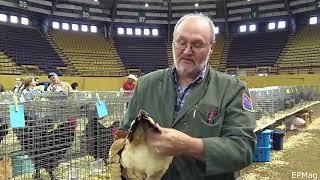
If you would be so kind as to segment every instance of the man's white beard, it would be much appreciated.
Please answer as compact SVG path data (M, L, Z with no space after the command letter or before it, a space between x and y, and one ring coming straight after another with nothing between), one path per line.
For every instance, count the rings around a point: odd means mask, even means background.
M210 53L208 53L205 61L202 62L204 63L197 65L199 64L197 64L193 62L194 64L195 65L191 68L188 68L180 64L178 64L174 56L174 64L176 68L178 73L182 75L192 75L197 74L197 75L205 68L208 63L208 60L210 56Z

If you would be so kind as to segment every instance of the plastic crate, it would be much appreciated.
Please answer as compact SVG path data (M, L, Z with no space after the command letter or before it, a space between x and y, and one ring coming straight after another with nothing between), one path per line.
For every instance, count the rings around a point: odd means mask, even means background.
M283 148L284 139L285 133L284 131L275 131L277 130L273 131L272 136L272 150L282 150Z
M253 162L268 162L270 161L271 151L271 145L267 147L256 147L253 157Z
M264 130L264 131L256 133L257 137L257 147L269 147L271 144L271 140L270 140L271 138L272 130Z

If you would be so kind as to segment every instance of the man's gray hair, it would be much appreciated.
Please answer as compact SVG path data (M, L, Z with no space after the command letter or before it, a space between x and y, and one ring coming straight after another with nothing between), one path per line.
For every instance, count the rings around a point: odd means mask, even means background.
M176 24L174 28L173 37L173 39L175 39L176 33L176 31L178 27L181 23L183 21L187 18L192 17L198 17L203 20L207 21L210 27L211 35L211 43L214 43L215 41L215 36L214 29L215 27L212 20L207 16L201 13L190 13L192 14L187 14L180 18Z

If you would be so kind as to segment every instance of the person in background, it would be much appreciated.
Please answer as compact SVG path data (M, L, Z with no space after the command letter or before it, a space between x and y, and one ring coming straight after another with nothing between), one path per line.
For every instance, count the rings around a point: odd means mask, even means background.
M4 92L5 90L3 85L1 83L0 85L0 92Z
M77 82L73 82L71 85L71 86L74 92L75 91L79 91L77 90L78 84Z
M125 94L127 95L131 95L133 90L135 89L135 82L137 81L137 77L135 75L131 74L130 73L128 77L127 75L127 80L123 83L122 90L127 91L131 91L127 93Z
M51 82L47 89L47 91L52 92L72 92L73 90L70 84L66 82L63 82L59 79L57 74L53 72L52 72L48 74L48 78L49 78Z
M132 123L136 118L140 110L146 111L159 126L160 132L151 129L147 131L147 144L154 153L167 156L174 156L173 162L162 179L169 180L227 180L240 179L239 170L249 165L252 161L253 152L255 148L256 138L254 131L256 124L251 98L245 83L236 78L214 70L208 63L210 56L214 50L215 44L214 24L210 18L202 14L189 14L182 17L177 23L174 28L172 45L174 61L174 65L166 69L152 72L140 78L136 86L127 111L118 129L128 132Z
M44 92L45 90L45 88L44 83L40 82L39 78L35 77L37 78L34 78L36 86L33 88L41 92Z
M36 87L36 83L35 79L31 76L25 78L23 86L21 87L19 92L23 94L31 93L35 94L36 93L41 93L34 87Z
M34 79L36 84L37 87L40 83L40 82L39 78L35 77Z
M23 80L20 78L16 78L15 81L16 81L15 86L13 89L14 94L15 93L18 93L23 83Z
M24 79L24 82L19 91L19 94L23 95L25 101L29 101L31 100L33 95L39 94L42 92L38 90L34 87L36 87L36 83L34 78L35 77L29 76Z
M133 74L129 74L127 77L127 79L123 84L121 90L120 90L121 92L124 91L123 96L132 96L133 92L135 88L135 82L137 81L137 77L134 75ZM124 111L125 113L129 105L129 102L126 102L124 105Z

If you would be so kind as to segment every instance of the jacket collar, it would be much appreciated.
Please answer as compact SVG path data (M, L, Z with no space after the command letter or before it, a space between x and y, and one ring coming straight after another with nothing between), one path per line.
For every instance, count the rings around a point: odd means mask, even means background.
M198 84L202 82L206 73L207 67L209 65L206 65L202 71L198 74L197 78L192 81L189 85L194 84ZM181 86L178 80L176 67L174 66L172 66L172 77L174 81L176 86Z
M184 105L180 111L177 115L175 120L173 119L174 117L174 108L176 101L176 89L175 85L174 78L172 78L172 68L167 69L163 78L160 82L159 94L163 95L162 96L163 109L166 115L166 121L165 119L163 123L165 123L165 127L174 127L190 109L194 107L205 94L206 91L211 78L210 74L213 72L208 64L204 75L203 83L201 83L193 89L191 93L188 96Z

